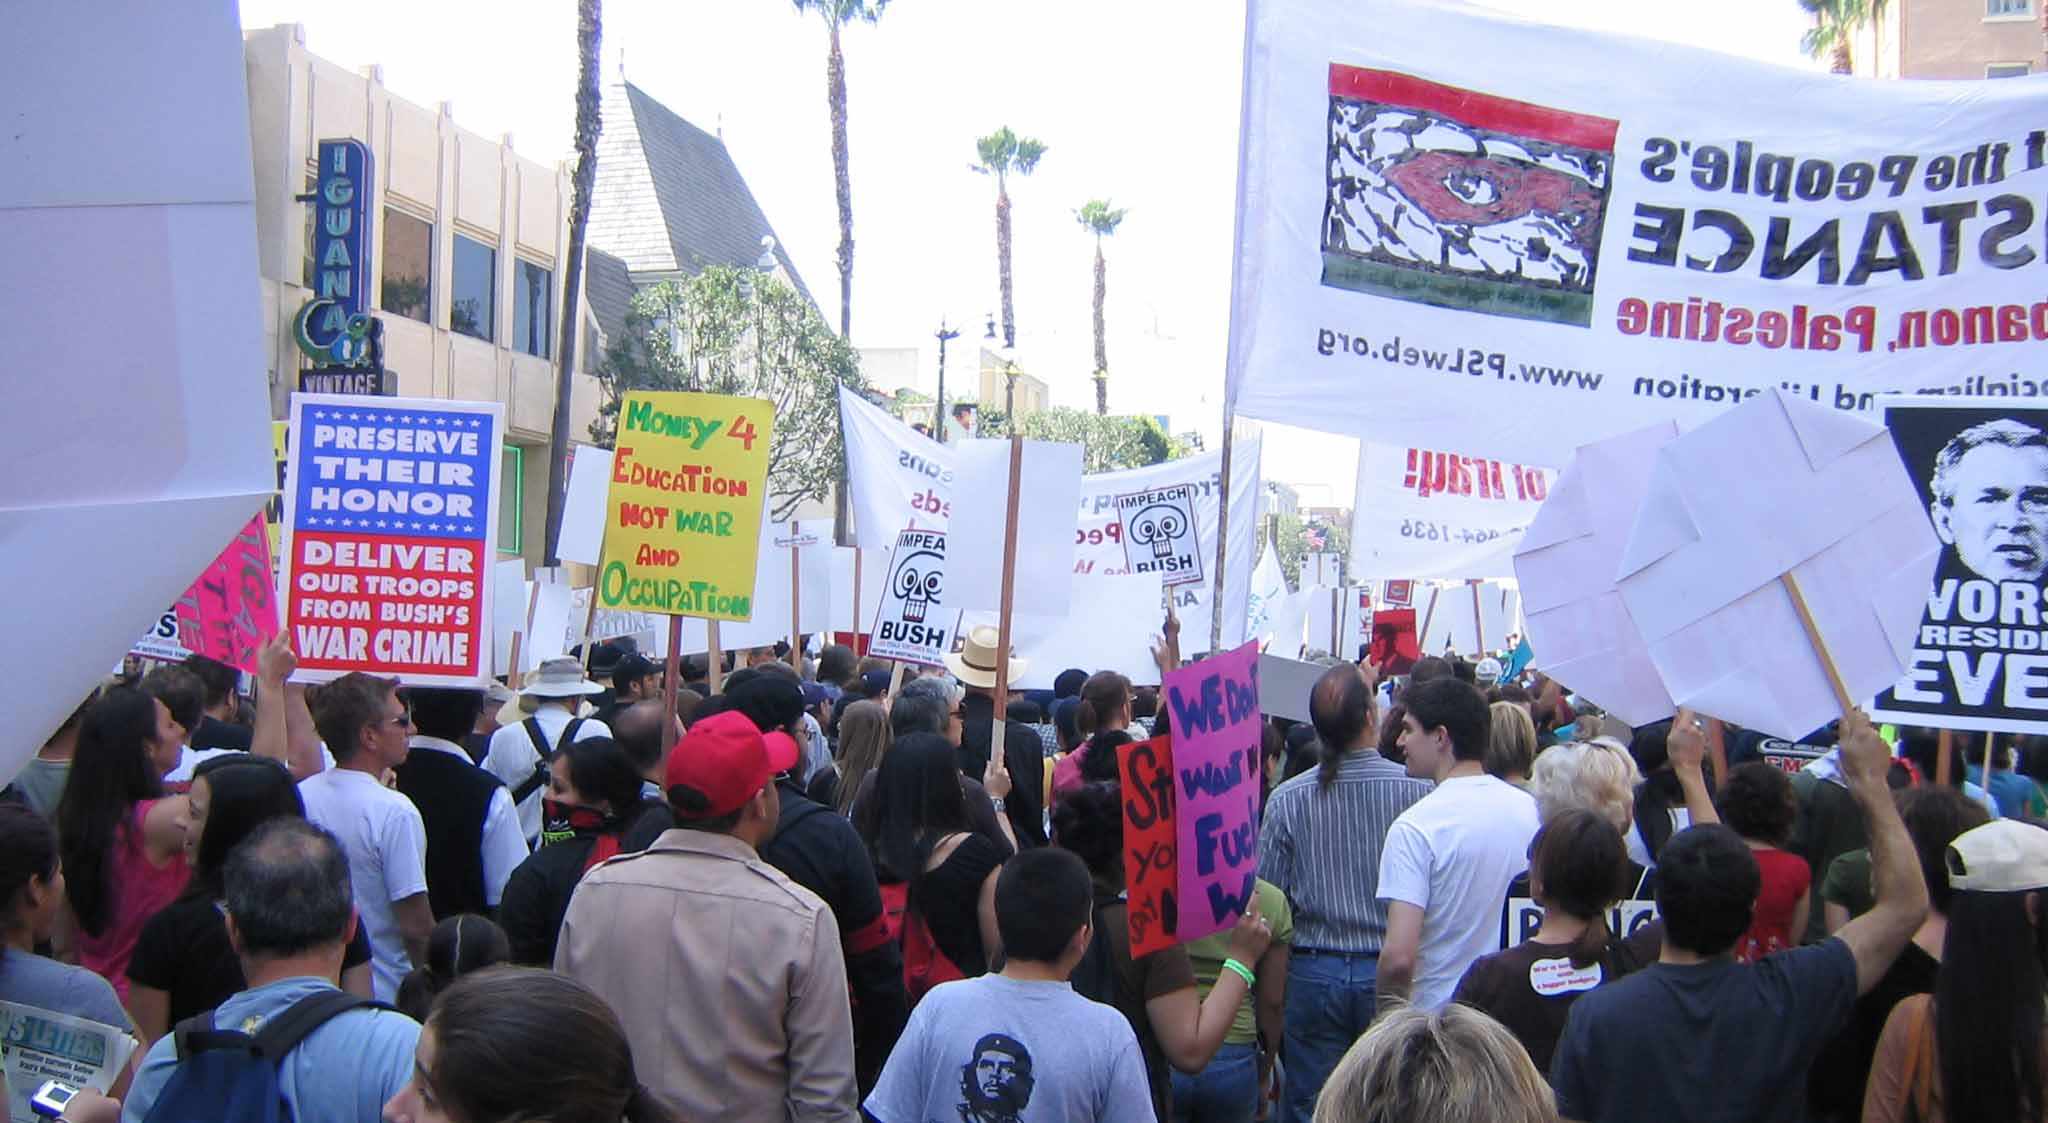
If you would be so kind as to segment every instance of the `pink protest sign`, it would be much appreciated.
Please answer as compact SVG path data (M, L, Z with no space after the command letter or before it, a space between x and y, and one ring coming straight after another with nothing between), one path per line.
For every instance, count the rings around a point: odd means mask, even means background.
M1164 675L1163 689L1170 709L1178 875L1178 920L1174 939L1191 940L1232 927L1251 901L1257 869L1257 824L1261 746L1257 677L1258 648L1255 642Z
M185 649L236 667L248 673L257 673L257 652L277 634L279 626L268 537L262 512L251 519L174 604L179 642Z

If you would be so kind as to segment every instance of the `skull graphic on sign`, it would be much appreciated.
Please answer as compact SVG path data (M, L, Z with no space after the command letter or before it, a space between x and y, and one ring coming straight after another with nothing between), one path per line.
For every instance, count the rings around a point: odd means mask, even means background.
M1175 555L1175 541L1185 535L1188 529L1184 513L1173 504L1157 503L1143 508L1129 523L1132 540L1137 545L1150 547L1154 558L1167 558Z
M916 550L900 558L890 580L891 587L903 601L902 620L908 623L923 623L933 604L943 595L943 556L930 550Z

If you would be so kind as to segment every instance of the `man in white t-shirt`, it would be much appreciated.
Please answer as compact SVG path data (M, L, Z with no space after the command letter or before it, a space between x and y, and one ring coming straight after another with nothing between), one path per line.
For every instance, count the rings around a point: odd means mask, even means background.
M411 715L397 694L398 681L354 672L329 683L320 692L314 719L321 737L336 756L336 766L302 781L299 788L308 819L333 834L347 853L355 904L372 947L373 993L378 1000L394 1001L400 982L416 963L423 962L434 919L428 897L425 871L426 835L422 814L406 796L383 785L381 776L407 759L412 728Z
M603 720L575 717L582 699L605 692L603 686L584 677L581 661L571 656L546 659L520 689L521 709L530 703L536 706L527 717L504 722L492 735L482 766L505 784L517 808L520 828L529 846L537 844L541 827L541 803L547 787L546 762L567 738L576 741L612 735Z
M1082 998L1068 980L1091 944L1092 887L1081 859L1060 848L1035 848L1011 858L998 877L994 897L997 925L1007 957L1002 971L937 986L916 1006L863 1110L879 1123L913 1123L955 1119L979 1123L1050 1123L1152 1120L1154 1114L1143 1057L1129 1022L1114 1007Z
M1403 698L1406 711L1399 740L1410 776L1436 780L1436 788L1401 814L1390 829L1382 852L1377 896L1388 905L1387 929L1379 963L1377 991L1382 1008L1389 999L1407 1000L1420 1009L1435 1010L1449 1002L1460 978L1475 959L1498 949L1500 902L1512 880L1527 868L1527 851L1540 823L1534 802L1526 792L1486 773L1482 763L1489 740L1490 714L1484 698L1474 686L1451 677L1411 686Z

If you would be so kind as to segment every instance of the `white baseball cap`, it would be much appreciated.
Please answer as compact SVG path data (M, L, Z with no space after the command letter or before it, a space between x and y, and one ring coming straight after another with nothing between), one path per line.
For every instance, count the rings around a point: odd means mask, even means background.
M2015 892L2048 888L2048 831L2017 820L1999 819L1960 834L1950 845L1946 857L1951 889L1985 892Z

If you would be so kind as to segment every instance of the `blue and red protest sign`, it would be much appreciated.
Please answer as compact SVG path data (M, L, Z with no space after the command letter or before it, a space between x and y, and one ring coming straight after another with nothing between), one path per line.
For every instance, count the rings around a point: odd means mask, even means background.
M491 673L489 567L497 517L504 408L501 404L296 394L292 405L293 440L286 491L285 618L300 665L295 680L325 681L356 670L396 676L410 684L475 685Z
M1255 642L1165 674L1162 689L1170 713L1172 793L1177 865L1175 941L1193 940L1231 927L1252 901L1257 868L1258 819L1262 757L1258 679L1258 646Z

